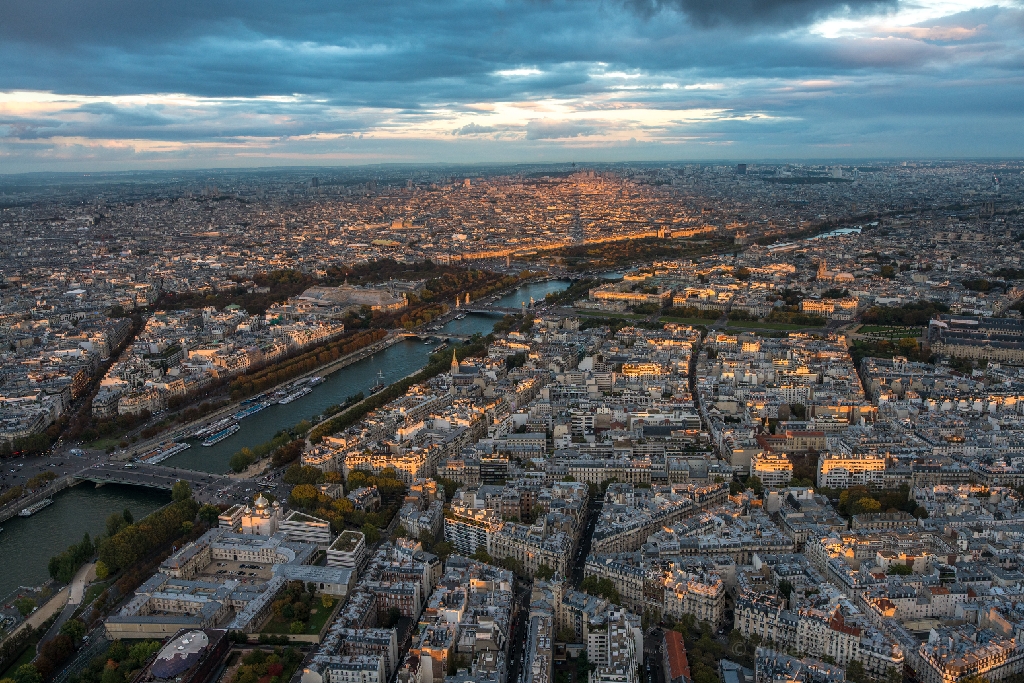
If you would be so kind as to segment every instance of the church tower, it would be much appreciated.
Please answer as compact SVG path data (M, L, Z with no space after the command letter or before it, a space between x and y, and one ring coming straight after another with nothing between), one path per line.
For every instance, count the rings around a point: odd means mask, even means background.
M451 366L451 373L453 376L460 373L460 368L455 351L453 349L453 356Z

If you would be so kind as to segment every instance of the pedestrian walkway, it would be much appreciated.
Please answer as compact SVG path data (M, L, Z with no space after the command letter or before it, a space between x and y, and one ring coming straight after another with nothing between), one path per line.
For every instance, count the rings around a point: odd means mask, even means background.
M67 601L60 615L37 645L36 651L39 652L44 644L53 638L60 632L60 628L68 621L81 604L84 597L86 586L96 578L96 564L91 562L82 566L78 571L70 584Z

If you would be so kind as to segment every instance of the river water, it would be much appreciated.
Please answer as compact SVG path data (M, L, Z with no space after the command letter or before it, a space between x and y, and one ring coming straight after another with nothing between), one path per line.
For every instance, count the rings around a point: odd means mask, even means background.
M285 405L275 404L240 422L241 429L230 437L210 447L204 447L193 439L191 448L164 461L163 465L217 473L226 473L231 456L243 447L252 447L270 440L277 432L317 415L330 406L343 403L346 398L361 391L366 395L382 374L384 384L391 384L421 369L440 340L435 339L428 344L413 340L400 342L370 357L352 364L327 376L326 381L304 397ZM524 300L528 305L532 296L539 303L547 293L565 289L570 283L564 279L528 284L498 299L494 304L501 307L519 307ZM441 339L447 334L471 335L475 333L488 334L501 316L468 313L464 319L451 321L435 334Z
M94 536L104 532L106 517L113 512L121 513L127 507L137 521L170 501L170 492L129 486L106 485L96 489L93 483L86 482L54 495L54 503L29 518L14 517L2 523L3 530L0 534L0 556L2 563L0 574L0 598L4 598L21 586L38 586L48 577L47 565L50 557L64 550L72 543L80 541L84 533Z
M46 580L48 559L80 539L87 532L94 536L103 532L107 515L129 508L136 520L169 502L169 492L127 486L109 485L96 489L91 483L84 483L55 495L53 504L29 518L15 518L3 523L0 535L0 599L21 586L37 586ZM382 372L385 383L392 383L422 368L439 339L427 345L416 341L405 341L329 375L326 381L307 395L286 405L274 405L242 421L240 432L211 447L203 447L194 441L191 448L165 461L164 465L217 473L226 472L230 457L240 448L264 443L280 430L317 415L329 406L341 403L349 396L362 391L365 395ZM569 285L569 281L551 281L528 284L494 302L500 307L519 307L521 301L541 301L548 292L560 291ZM451 320L435 335L489 333L500 316L469 313L463 320Z

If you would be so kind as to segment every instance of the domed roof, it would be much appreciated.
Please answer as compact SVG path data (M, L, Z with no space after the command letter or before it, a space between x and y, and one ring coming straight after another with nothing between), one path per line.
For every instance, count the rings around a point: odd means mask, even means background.
M153 676L160 679L172 679L189 669L201 660L209 644L209 637L202 630L193 630L185 633L169 642L157 655L151 668Z
M256 509L259 510L265 509L269 505L269 501L260 493L257 497L254 502Z

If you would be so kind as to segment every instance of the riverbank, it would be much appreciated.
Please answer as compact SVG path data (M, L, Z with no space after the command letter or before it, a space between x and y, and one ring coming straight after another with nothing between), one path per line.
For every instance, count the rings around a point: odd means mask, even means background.
M0 522L4 522L18 515L21 510L52 496L75 484L73 475L59 478L36 490L30 492L0 508Z
M234 414L242 407L242 400L228 404L198 420L175 427L172 431L163 433L147 441L134 444L128 449L114 453L111 458L120 461L127 461L154 448L162 442L185 439L201 427ZM290 379L266 390L267 394L286 386L317 376L326 377L374 354L383 351L404 339L402 331L389 331L388 336L381 340L313 370Z
M420 326L409 330L401 329L390 329L385 338L359 350L271 387L264 389L264 393L270 393L285 386L316 376L326 377L338 371L387 349L405 340L407 335L444 336L445 330L435 331L426 329L427 325L447 327L456 322L455 318L460 312L455 301L441 303L447 312ZM238 399L194 421L177 426L150 439L133 444L127 449L114 453L111 458L120 461L127 461L151 450L163 442L184 439L201 427L234 414L240 409L242 402ZM517 283L513 286L487 294L481 300L493 300L494 305L501 307L518 306L517 300L526 301L533 299L541 302L548 291L559 291L571 285L568 280L543 274ZM237 446L234 450L250 444L238 445L235 439L227 439ZM293 422L289 427L301 420L312 417L315 412ZM460 333L455 330L446 330L452 333Z
M77 482L52 496L54 503L30 517L16 516L3 523L4 530L0 535L0 554L4 559L4 571L0 573L0 595L8 595L22 586L38 586L49 579L48 562L51 557L66 550L69 545L81 541L85 532L94 538L106 531L106 518L111 514L130 510L135 519L140 519L169 502L170 492L126 485L108 484L99 487L87 482Z

